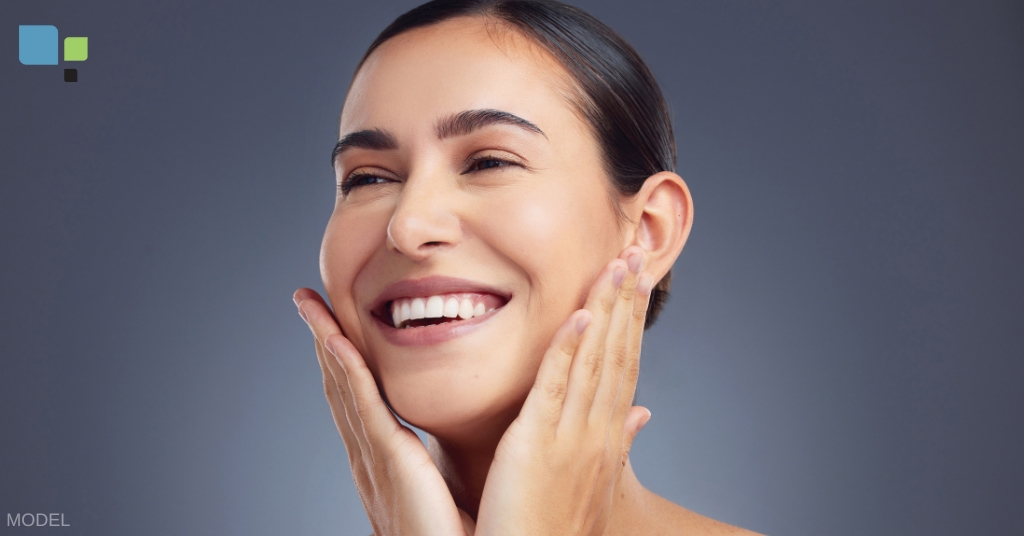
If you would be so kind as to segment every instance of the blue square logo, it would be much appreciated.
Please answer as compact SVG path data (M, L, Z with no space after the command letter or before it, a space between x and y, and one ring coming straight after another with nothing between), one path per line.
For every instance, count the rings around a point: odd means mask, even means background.
M58 32L56 27L51 25L19 25L19 61L25 65L58 65Z

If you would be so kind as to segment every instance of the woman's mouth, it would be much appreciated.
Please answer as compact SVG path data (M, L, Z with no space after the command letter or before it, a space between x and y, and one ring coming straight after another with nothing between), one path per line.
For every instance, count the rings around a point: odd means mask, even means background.
M374 324L384 337L393 344L403 346L436 344L465 335L477 329L494 317L513 299L512 292L486 284L470 280L443 276L431 276L420 279L401 280L388 285L377 298L370 311Z
M467 293L457 293L431 296L400 298L387 302L382 310L373 314L374 323L386 339L393 344L400 346L417 346L437 344L469 334L491 320L496 315L501 312L507 303L504 298L491 294Z
M456 293L421 297L395 299L386 303L381 315L383 320L391 320L390 326L399 329L412 329L441 324L459 322L482 316L504 306L506 300L496 295L479 293Z

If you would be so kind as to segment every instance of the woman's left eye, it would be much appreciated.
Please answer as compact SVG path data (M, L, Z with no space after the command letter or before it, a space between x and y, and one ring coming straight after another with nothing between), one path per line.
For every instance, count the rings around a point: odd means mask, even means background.
M517 165L515 163L495 157L482 157L473 159L468 171L480 171L488 169L501 168Z

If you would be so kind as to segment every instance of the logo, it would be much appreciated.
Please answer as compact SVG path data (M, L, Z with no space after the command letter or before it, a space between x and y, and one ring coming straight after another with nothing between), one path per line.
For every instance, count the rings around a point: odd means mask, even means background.
M59 51L59 40L57 27L50 25L19 25L19 61L24 65L36 66L45 65L58 65ZM88 37L65 37L63 43L63 61L68 62L79 62L86 61L88 57ZM64 69L64 82L77 82L78 69Z

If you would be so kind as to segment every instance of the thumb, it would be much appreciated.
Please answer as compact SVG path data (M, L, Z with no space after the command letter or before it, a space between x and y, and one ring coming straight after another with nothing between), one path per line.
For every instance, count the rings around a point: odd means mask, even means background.
M623 445L625 454L628 455L632 444L636 436L651 418L651 412L646 407L640 406L634 406L630 408L624 424L624 432Z

